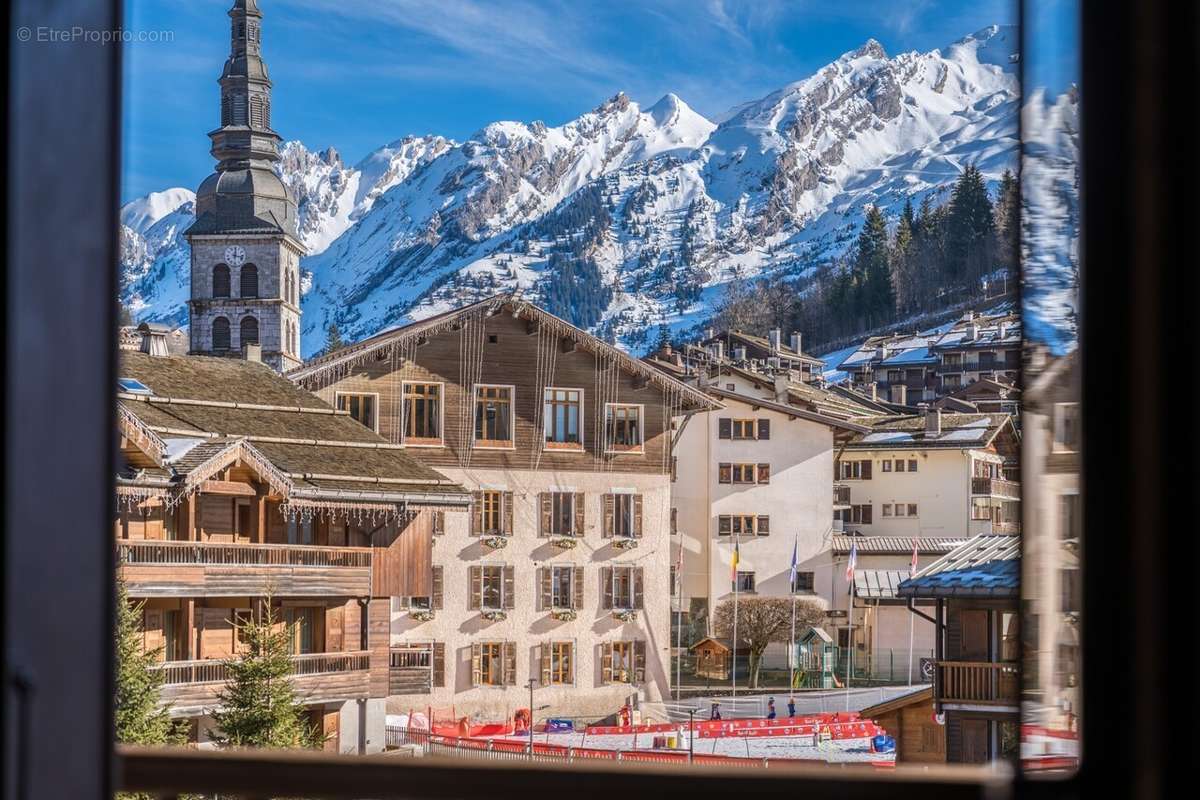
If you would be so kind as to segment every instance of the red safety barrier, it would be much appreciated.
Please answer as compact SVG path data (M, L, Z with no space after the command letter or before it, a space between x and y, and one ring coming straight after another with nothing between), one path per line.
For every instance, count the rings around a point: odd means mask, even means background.
M1027 725L1023 725L1021 728L1022 739L1033 736L1040 736L1050 738L1073 739L1079 739L1079 733L1075 731L1060 729L1052 729L1039 726Z
M773 720L756 719L702 720L694 722L694 729L699 736L711 731L737 731L793 727L797 725L830 724L860 721L859 712L828 712L787 718L777 718ZM631 726L587 726L586 733L593 735L623 735L647 733L664 733L688 729L688 722L679 723L656 723Z

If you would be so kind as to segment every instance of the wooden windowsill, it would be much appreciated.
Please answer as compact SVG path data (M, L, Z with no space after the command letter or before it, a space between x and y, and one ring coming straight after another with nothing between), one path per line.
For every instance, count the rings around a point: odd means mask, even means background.
M512 440L485 440L475 439L473 448L483 450L515 450L515 445Z
M626 446L618 445L606 448L605 453L618 455L623 454L640 454L644 453L644 445L632 445Z
M404 446L419 447L444 447L444 441L440 438L405 437L403 441Z
M555 441L546 441L544 449L565 452L584 452L584 447L582 443L559 442Z

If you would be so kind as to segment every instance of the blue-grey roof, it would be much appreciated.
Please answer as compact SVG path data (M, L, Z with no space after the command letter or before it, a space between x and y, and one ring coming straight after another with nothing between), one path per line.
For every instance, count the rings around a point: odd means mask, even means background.
M938 363L938 357L931 353L928 346L921 346L904 350L882 361L881 364L885 366L912 364L934 363Z
M1001 596L1016 596L1019 590L1020 576L1020 536L988 535L976 536L945 556L922 569L913 577L901 582L897 588L897 594L902 597Z

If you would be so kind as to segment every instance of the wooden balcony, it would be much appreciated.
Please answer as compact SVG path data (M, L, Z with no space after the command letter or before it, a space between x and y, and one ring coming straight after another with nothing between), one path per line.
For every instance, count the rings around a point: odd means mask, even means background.
M1016 706L1018 702L1020 683L1019 665L1014 662L983 662L941 661L936 663L934 692L935 700L940 704L948 703L987 706Z
M1021 487L1019 482L997 478L979 477L972 477L972 486L971 491L973 495L983 495L1017 500L1021 500Z
M369 695L368 682L370 657L368 650L351 652L319 653L292 656L292 678L298 699L306 703L321 703L365 697ZM171 705L172 716L193 716L216 705L218 695L224 687L228 674L224 661L215 659L164 662L155 667L165 676L160 700Z
M391 647L389 655L389 695L430 694L432 685L432 648L425 646L410 646L406 647Z
M372 568L372 550L367 548L265 544L247 544L154 540L118 541L118 560L131 597L262 596L268 589L276 596L334 597L362 597L370 595Z

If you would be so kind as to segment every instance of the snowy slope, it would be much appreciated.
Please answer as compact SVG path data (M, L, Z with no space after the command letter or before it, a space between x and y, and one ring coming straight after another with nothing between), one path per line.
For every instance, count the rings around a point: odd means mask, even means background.
M308 246L303 351L317 351L331 321L352 339L505 288L518 288L543 301L566 263L604 290L599 316L577 303L553 309L631 347L640 347L648 330L662 322L679 329L704 318L726 282L773 271L796 275L840 253L853 241L867 204L879 204L893 215L908 197L945 193L967 163L978 165L993 186L1005 169L1016 167L1018 95L1014 60L1016 29L992 26L940 50L889 57L873 39L808 78L736 107L715 125L671 93L644 110L622 93L558 128L509 121L490 124L460 144L437 137L412 137L392 142L349 169L332 149L315 154L296 141L285 146L280 171L300 200L300 234ZM177 284L186 281L186 244L161 235L124 261L123 297L145 318L179 320ZM1044 236L1064 227L1060 177L1039 186L1037 208L1048 207ZM1073 154L1060 138L1047 134L1045 151L1059 177ZM1047 251L1039 267L1064 284L1064 253ZM1068 115L1065 109L1040 112L1059 125ZM1038 309L1063 303L1060 293Z

